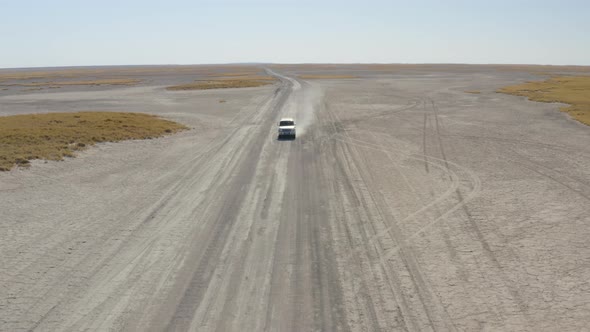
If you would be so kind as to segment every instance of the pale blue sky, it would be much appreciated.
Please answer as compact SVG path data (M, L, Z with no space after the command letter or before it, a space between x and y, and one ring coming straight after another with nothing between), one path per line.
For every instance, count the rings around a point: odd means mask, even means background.
M395 1L365 0L361 1L251 0L188 1L112 0L83 1L61 0L0 0L0 29L3 33L0 51L0 68L15 67L142 64L183 64L249 62L297 63L305 62L338 63L369 62L396 63L513 63L590 65L590 1L574 0L551 1L513 0L478 1L442 0Z

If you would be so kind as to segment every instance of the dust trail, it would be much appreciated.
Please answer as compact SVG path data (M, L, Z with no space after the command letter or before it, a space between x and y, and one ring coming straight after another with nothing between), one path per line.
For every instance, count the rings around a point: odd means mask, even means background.
M291 82L292 86L292 92L286 104L281 113L281 117L291 117L295 120L297 133L297 136L300 137L305 134L307 130L314 122L316 110L320 107L321 101L323 98L323 92L320 86L304 81L303 85L296 79L279 74L269 69L266 69L267 73L269 74Z
M323 90L317 85L313 84L305 84L303 89L300 90L293 95L293 103L291 103L294 113L293 118L294 116L297 126L297 135L300 136L304 135L308 129L313 123L315 119L316 110L320 107L323 96Z

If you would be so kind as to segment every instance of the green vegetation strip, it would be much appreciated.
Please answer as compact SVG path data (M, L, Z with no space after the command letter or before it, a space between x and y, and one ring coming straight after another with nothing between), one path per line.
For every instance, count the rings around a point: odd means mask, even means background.
M590 125L590 76L565 76L561 77L554 77L544 81L527 82L523 84L509 86L499 89L497 92L520 96L525 96L534 101L543 102L557 102L569 104L571 106L562 107L561 111L566 112L575 119L587 125Z
M138 113L96 112L81 112L77 113L57 113L20 115L0 117L0 171L7 171L16 165L23 166L28 166L30 160L36 159L55 160L61 160L65 157L73 157L76 151L82 150L99 142L112 142L135 139L149 139L184 130L188 128L180 124L151 115Z

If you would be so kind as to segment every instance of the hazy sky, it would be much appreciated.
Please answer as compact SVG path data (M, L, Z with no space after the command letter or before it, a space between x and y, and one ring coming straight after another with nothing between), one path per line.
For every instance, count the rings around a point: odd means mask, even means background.
M145 64L182 64L248 62L268 62L285 63L318 62L347 63L360 62L411 63L514 63L590 65L590 0L537 1L521 0L468 1L450 0L395 1L365 0L360 1L254 0L185 1L115 0L78 1L56 0L0 0L0 29L3 33L0 46L0 67Z

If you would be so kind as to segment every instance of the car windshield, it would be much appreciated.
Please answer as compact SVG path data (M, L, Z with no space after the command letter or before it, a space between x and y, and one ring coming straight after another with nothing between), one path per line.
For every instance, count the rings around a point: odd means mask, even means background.
M294 121L280 121L280 124L278 125L283 126L294 126Z

